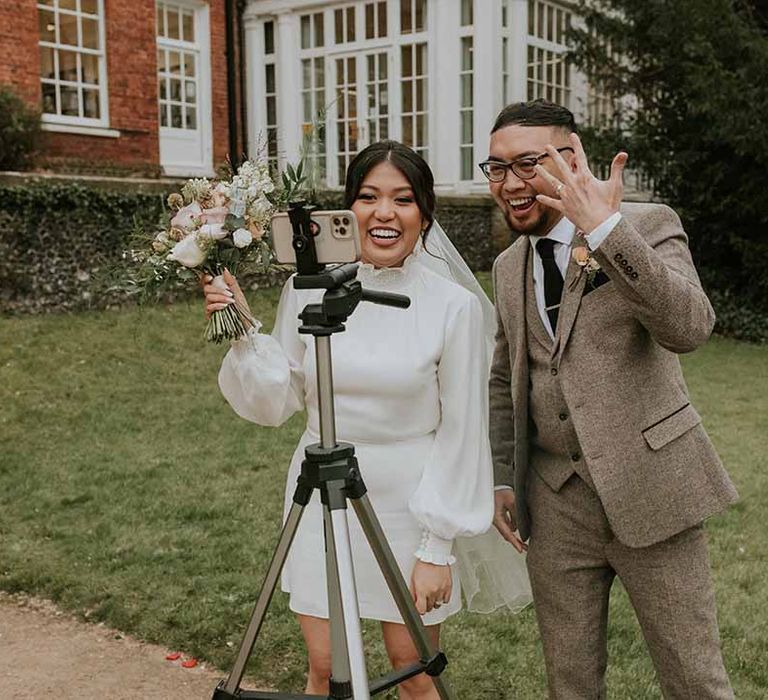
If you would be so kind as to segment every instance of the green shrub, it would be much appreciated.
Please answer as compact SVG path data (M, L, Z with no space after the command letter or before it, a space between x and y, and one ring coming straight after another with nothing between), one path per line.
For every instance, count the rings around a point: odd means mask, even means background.
M97 284L106 268L119 262L136 225L151 227L157 222L162 211L165 195L109 191L73 183L55 183L33 181L28 185L0 187L0 308L5 312L36 312L54 310L78 310L95 306L100 307L126 300L118 295L104 294Z
M0 170L22 170L29 166L34 155L40 132L40 116L38 112L30 107L7 86L0 85Z

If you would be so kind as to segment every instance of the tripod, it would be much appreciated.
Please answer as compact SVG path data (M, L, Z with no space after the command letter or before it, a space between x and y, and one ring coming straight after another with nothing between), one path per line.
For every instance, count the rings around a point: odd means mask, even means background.
M241 690L239 686L301 518L314 490L319 489L323 507L331 646L332 672L327 700L366 700L420 673L430 674L442 700L451 700L452 694L441 674L447 663L446 655L433 648L413 600L366 493L366 488L359 471L353 445L336 441L330 335L345 331L344 323L361 300L402 308L410 306L410 299L401 295L364 290L356 279L357 265L349 264L327 269L317 262L309 210L299 201L289 207L298 274L294 278L295 289L326 289L321 304L308 304L299 315L302 322L298 332L313 335L315 343L321 442L307 446L293 500L232 670L213 692L212 700L300 700L325 696ZM369 684L367 675L350 542L347 514L348 501L352 505L368 542L420 657L418 662L375 679Z

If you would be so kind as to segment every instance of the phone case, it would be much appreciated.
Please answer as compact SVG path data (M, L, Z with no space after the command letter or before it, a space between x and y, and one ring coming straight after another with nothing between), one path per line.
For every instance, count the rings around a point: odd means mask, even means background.
M313 211L310 216L311 220L318 225L318 232L314 239L319 264L330 264L356 262L360 257L360 241L356 218L353 212L348 210L333 210L329 211ZM282 264L295 264L296 258L292 243L293 239L293 232L289 216L285 211L272 216L271 225L272 246L278 262Z

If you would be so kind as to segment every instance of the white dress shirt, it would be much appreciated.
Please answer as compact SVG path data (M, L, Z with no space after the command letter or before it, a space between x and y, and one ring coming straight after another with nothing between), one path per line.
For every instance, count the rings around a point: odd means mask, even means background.
M555 261L565 279L571 255L575 233L575 225L564 216L545 237L555 241L554 252ZM546 308L544 288L544 271L542 261L535 244L543 237L531 235L530 240L533 251L533 276L537 307L540 317L550 337L554 340L554 335ZM621 219L621 214L616 212L586 236L587 245L592 251L596 250Z

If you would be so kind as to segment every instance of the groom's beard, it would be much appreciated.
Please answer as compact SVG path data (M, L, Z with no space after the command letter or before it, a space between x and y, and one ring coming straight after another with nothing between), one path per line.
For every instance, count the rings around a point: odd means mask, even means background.
M540 213L523 222L515 218L513 214L509 209L508 204L504 209L504 213L505 219L510 230L516 234L523 235L546 236L560 219L563 215L555 210L542 204L538 203L534 207L541 207Z

